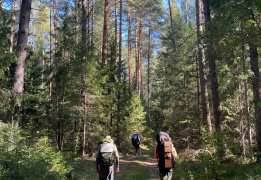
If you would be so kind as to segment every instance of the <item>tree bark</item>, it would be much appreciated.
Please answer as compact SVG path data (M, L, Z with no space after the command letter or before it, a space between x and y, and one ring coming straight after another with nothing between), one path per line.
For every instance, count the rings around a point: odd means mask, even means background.
M121 68L122 58L121 60L122 56L122 12L123 14L122 8L123 8L122 4L122 0L120 0L120 16L119 33L119 58L118 75L118 81L121 82ZM117 104L118 108L117 121L117 137L116 142L119 147L120 145L120 131L119 127L120 121L120 104L121 92L122 91L118 90L118 106Z
M57 0L53 0L54 17L54 30L55 44L55 56L57 56L58 48L57 38L58 34L57 27L58 29L57 22ZM57 58L55 58L55 62L54 62L56 65Z
M119 80L120 82L121 80L121 71L122 55L122 12L123 14L122 7L123 9L122 4L122 0L120 0L120 17L119 32L119 67L118 71L119 75L118 73L119 77L118 76Z
M93 43L94 31L94 13L95 9L94 6L95 2L96 1L92 0L92 21L91 25L92 23L91 28L91 34L92 32L91 41L91 47L93 47Z
M87 39L86 35L87 17L87 0L82 0L82 61L83 65L85 64L87 59L86 58ZM87 134L86 125L86 120L87 116L86 107L86 92L85 88L86 82L86 72L84 72L82 76L83 85L82 94L82 103L84 116L83 117L83 150L82 155L85 156L86 154L86 147L87 149L86 140L86 132Z
M140 20L139 27L139 33L138 31L139 35L138 50L138 93L141 97L142 92L141 91L142 87L141 89L142 84L141 81L142 83L141 70L142 67L141 62L141 45L142 29L142 20Z
M252 144L252 134L250 118L249 101L248 94L248 90L247 79L245 79L244 82L244 86L245 102L245 110L247 121L247 129L248 139L248 143L249 149L251 148ZM243 71L245 77L246 75L246 66L245 62L246 64L245 51L245 44L243 44L242 47L242 54L243 58L242 56L243 62Z
M16 100L21 96L23 91L24 77L24 73L26 61L27 51L27 45L29 33L29 24L30 20L31 6L32 0L23 0L20 12L20 18L18 36L17 42L18 52L18 62L12 64L14 68L12 87L10 102L11 112L8 116L8 121L13 124L14 109ZM16 125L14 126L18 126L18 122L14 124Z
M132 76L133 78L132 69L132 61L131 57L132 59L131 54L131 22L130 11L128 7L127 17L128 25L128 62L129 78L129 85L131 90L132 88Z
M53 64L52 59L52 0L50 0L50 45L49 43L50 49L50 58L49 56L50 60L50 67L51 69ZM49 100L51 100L52 94L52 72L51 70L49 77L50 77L49 92Z
M198 50L199 64L200 76L201 94L203 117L203 121L204 125L207 125L208 129L211 133L212 129L212 127L210 117L209 104L208 100L207 81L206 75L205 60L205 56L203 46L202 36L203 32L202 21L202 15L203 9L202 4L202 0L195 0L196 8L197 33L198 43Z
M135 19L135 59L136 73L135 71L136 75L136 90L137 94L139 94L138 90L139 84L138 78L139 72L138 55L138 40L137 25L137 19Z
M171 27L173 26L173 20L172 11L171 4L170 0L168 0L169 10L170 15Z
M103 34L102 50L102 66L105 67L105 62L107 51L106 43L107 41L107 34L108 18L108 7L109 1L107 0L105 0L104 11L104 19Z
M255 111L256 127L256 132L257 150L257 162L260 163L261 159L261 109L260 104L261 98L259 82L260 83L259 77L260 78L259 72L258 59L258 54L256 46L252 44L250 44L250 54L251 70L252 70L254 74L252 82L254 98Z
M211 44L207 50L207 51L209 63L209 72L211 81L212 97L214 114L215 122L215 127L217 131L222 131L222 127L221 125L222 121L221 116L221 112L219 96L218 83L217 77L217 73L215 59L215 53L214 49ZM208 33L211 29L209 22L211 21L210 10L209 5L206 0L203 0L204 6L205 25L206 32Z
M149 29L148 34L149 32L148 37L148 74L147 87L148 91L147 104L147 124L149 128L150 126L150 63L151 47L150 37L151 35L151 13L149 16Z
M11 54L13 52L13 48L14 36L15 23L16 15L15 17L16 5L16 0L12 0L12 20L11 29L10 44L9 53Z
M78 35L79 25L79 16L78 12L79 0L75 0L75 15L76 27L75 25L76 29L76 42L77 46L79 42L78 38L79 39Z

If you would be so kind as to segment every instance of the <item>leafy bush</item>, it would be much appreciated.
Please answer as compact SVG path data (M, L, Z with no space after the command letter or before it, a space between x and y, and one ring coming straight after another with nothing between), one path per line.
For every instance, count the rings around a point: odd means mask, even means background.
M16 128L12 127L4 126L6 127L0 126L0 179L4 179L8 180L15 179L23 180L24 179L37 180L42 179L42 180L46 179L59 180L68 179L67 176L72 169L71 167L66 165L61 152L56 152L54 148L51 145L47 137L42 138L35 142L32 142L33 140L28 134Z

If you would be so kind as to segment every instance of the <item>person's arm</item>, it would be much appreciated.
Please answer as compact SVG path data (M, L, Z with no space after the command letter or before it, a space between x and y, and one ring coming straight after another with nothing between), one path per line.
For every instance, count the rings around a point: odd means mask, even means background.
M99 173L99 156L100 150L100 146L99 144L98 150L96 156L96 172Z
M158 153L157 152L157 143L155 146L155 154L154 155L157 160L159 157Z
M114 145L114 154L116 158L116 170L115 171L116 173L119 172L119 156L117 148L115 144Z

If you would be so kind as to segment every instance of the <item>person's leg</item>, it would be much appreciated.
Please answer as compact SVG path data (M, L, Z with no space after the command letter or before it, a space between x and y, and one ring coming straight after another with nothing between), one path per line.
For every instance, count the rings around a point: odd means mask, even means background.
M135 155L138 156L138 148L139 147L135 146Z
M172 176L172 171L170 171L165 174L159 173L159 176L161 180L171 180Z
M109 174L107 179L105 180L113 180L114 178L114 165L113 165L109 167Z
M109 174L109 166L100 166L99 180L107 180L107 178Z
M173 171L171 171L167 173L167 180L171 180L172 179L172 175Z

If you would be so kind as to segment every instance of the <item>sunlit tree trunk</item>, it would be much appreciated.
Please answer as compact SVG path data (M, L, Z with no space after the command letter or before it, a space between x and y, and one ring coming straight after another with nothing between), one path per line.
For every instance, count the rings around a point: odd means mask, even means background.
M131 57L132 59L131 54L131 20L130 13L130 9L128 8L127 16L128 26L128 62L129 78L129 85L131 90L132 88L132 76L133 78L132 69L132 61Z
M55 44L55 56L57 56L58 48L57 38L58 34L57 27L58 29L57 22L57 0L53 0L54 17L54 30ZM57 60L57 58L55 58L55 61L58 61ZM57 63L57 62L54 62L56 63Z
M121 82L121 72L122 56L122 15L123 11L122 9L123 7L122 2L123 4L122 0L120 0L120 16L119 33L119 57L118 74L118 81ZM120 119L120 110L121 112L120 105L121 92L122 91L118 90L118 106L117 123L117 137L116 142L119 147L120 145L120 131L119 127Z
M11 28L10 43L9 53L11 54L13 51L14 36L15 23L16 15L15 17L16 5L16 0L12 0L12 19Z
M8 118L9 123L14 123L18 128L18 122L13 122L15 104L16 100L21 97L23 91L24 77L25 66L26 62L27 50L27 45L29 33L29 24L30 20L31 6L32 0L23 0L20 12L20 19L19 26L17 43L18 51L18 61L11 65L14 67L14 72L12 76L13 78L11 96L10 106L11 108L11 113L9 113Z
M108 7L109 1L107 0L105 0L104 11L104 19L103 34L102 49L102 63L105 68L105 62L107 51L106 43L107 41L107 35L108 19Z
M149 29L148 34L149 32L148 37L148 68L147 72L148 70L147 75L148 73L147 77L148 75L147 86L148 91L147 104L147 124L149 128L150 126L150 63L151 47L151 40L150 42L151 34L151 13L149 16Z
M252 144L252 134L250 118L250 110L249 103L248 90L248 86L247 79L244 79L244 86L245 102L245 112L247 120L247 129L248 139L248 143L249 149L251 148ZM242 47L242 54L243 58L242 56L243 62L243 71L245 77L246 75L246 66L245 62L246 64L245 51L245 44L243 44Z
M142 64L141 59L141 44L142 38L141 40L142 36L142 28L143 24L141 19L139 25L139 30L138 34L139 34L138 51L138 79L137 77L138 81L138 93L141 97L142 93L141 91L142 87L141 89L142 84L141 81L142 83L141 70L142 66L141 62Z
M138 90L139 84L138 77L139 73L139 69L138 66L139 68L138 59L138 39L137 24L137 19L135 19L135 68L136 66L135 70L136 76L135 82L136 80L136 92L139 93Z
M205 63L205 56L203 46L202 36L203 32L202 21L202 13L203 11L202 0L195 0L196 8L196 20L197 28L198 48L199 66L200 74L200 78L201 92L201 96L203 115L203 122L206 126L207 124L208 129L211 133L212 130L212 127L210 118L209 103L208 99L207 82L206 72Z

